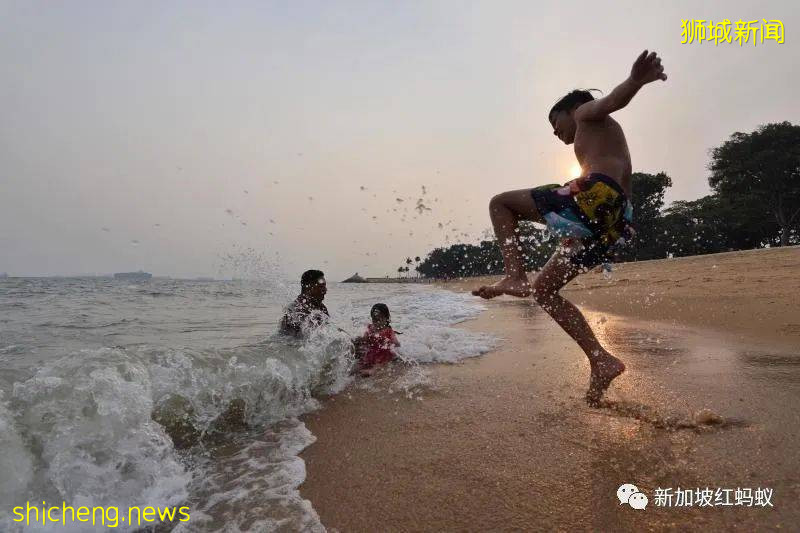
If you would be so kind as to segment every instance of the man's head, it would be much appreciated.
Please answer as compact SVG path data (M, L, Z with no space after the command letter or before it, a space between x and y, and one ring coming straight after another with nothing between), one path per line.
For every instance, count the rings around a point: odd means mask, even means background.
M308 270L301 275L301 294L315 300L322 301L327 291L326 282L323 271L318 270Z
M575 134L577 127L574 117L574 113L575 109L584 103L594 100L594 98L588 90L581 90L575 89L560 99L551 109L548 115L548 119L552 126L555 135L567 145L574 143Z

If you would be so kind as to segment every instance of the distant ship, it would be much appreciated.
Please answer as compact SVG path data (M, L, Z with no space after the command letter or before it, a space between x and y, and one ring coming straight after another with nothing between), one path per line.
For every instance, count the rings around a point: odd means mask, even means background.
M146 272L140 271L136 272L118 273L113 274L115 280L131 281L147 281L152 278L152 274Z

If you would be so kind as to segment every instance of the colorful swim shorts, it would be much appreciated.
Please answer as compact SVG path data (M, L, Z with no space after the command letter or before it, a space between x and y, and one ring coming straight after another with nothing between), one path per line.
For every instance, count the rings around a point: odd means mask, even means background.
M578 241L570 254L570 261L577 266L591 268L608 260L616 247L621 246L631 239L634 233L632 226L632 207L620 185L610 177L599 173L592 173L587 176L578 178L564 185L552 184L532 188L531 193L537 209L544 218L549 230L558 238Z

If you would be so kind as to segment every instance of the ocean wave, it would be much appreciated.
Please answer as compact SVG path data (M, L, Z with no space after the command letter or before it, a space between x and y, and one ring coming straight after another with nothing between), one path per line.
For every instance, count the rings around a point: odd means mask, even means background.
M352 381L349 373L354 363L348 335L333 326L317 329L303 343L276 335L255 342L233 346L165 346L152 340L184 329L225 332L226 325L237 326L236 319L220 320L217 303L203 323L203 315L169 316L169 321L125 317L88 324L65 323L57 315L41 326L72 329L103 329L112 333L145 331L149 343L130 338L124 346L78 349L44 361L0 399L0 444L4 451L0 466L7 473L0 481L0 530L15 531L5 512L19 503L20 495L34 495L48 501L64 501L71 505L160 506L190 504L193 520L177 526L176 531L324 530L310 502L302 499L296 490L305 478L305 466L298 454L315 439L297 417L319 407L318 396L340 392ZM429 380L429 372L419 365L434 362L452 363L490 351L497 339L452 326L477 316L485 307L467 296L425 288L393 288L391 292L370 287L351 302L349 297L331 302L332 317L348 321L360 332L369 318L369 307L376 297L390 305L394 328L402 332L398 356L411 366L392 387L411 395ZM227 436L226 447L203 445L205 437L214 434L231 405L241 405L247 430ZM167 429L153 418L163 422L172 416L189 424L188 450L179 450ZM259 299L251 302L256 312L241 317L258 327L276 322ZM78 319L91 321L91 312ZM124 292L115 296L126 302Z
M29 349L26 345L22 344L11 344L13 345L8 345L4 347L0 348L0 354L18 354L25 353Z
M166 429L153 420L154 409L166 398L179 396L191 405L197 430L204 434L233 401L244 401L248 425L262 428L318 407L313 393L338 391L347 383L350 364L340 332L329 330L316 335L304 345L273 338L257 345L228 350L181 350L150 346L82 350L49 362L29 379L14 384L10 403L16 417L0 410L4 450L16 468L0 482L0 509L12 509L21 494L32 493L52 501L65 501L75 505L154 506L175 505L188 500L192 476L197 474L179 455ZM274 475L294 468L290 465L272 465Z
M400 311L394 315L393 327L402 332L398 354L403 360L419 363L428 363L441 362L454 363L466 358L482 355L493 349L497 343L497 339L489 335L452 326L477 317L486 307L466 295L437 290L428 290L423 292L394 296L387 300L391 307Z

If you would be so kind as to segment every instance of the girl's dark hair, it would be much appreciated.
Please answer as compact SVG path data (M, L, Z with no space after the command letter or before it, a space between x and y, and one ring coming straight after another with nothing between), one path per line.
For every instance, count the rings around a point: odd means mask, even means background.
M568 112L578 105L594 100L594 98L590 91L596 90L598 89L581 90L583 89L574 89L555 103L548 114L548 120L552 117L554 113L561 111L566 111Z
M377 303L372 306L370 313L371 318L374 315L376 311L381 313L389 322L390 320L390 314L389 309L387 305L383 303Z

